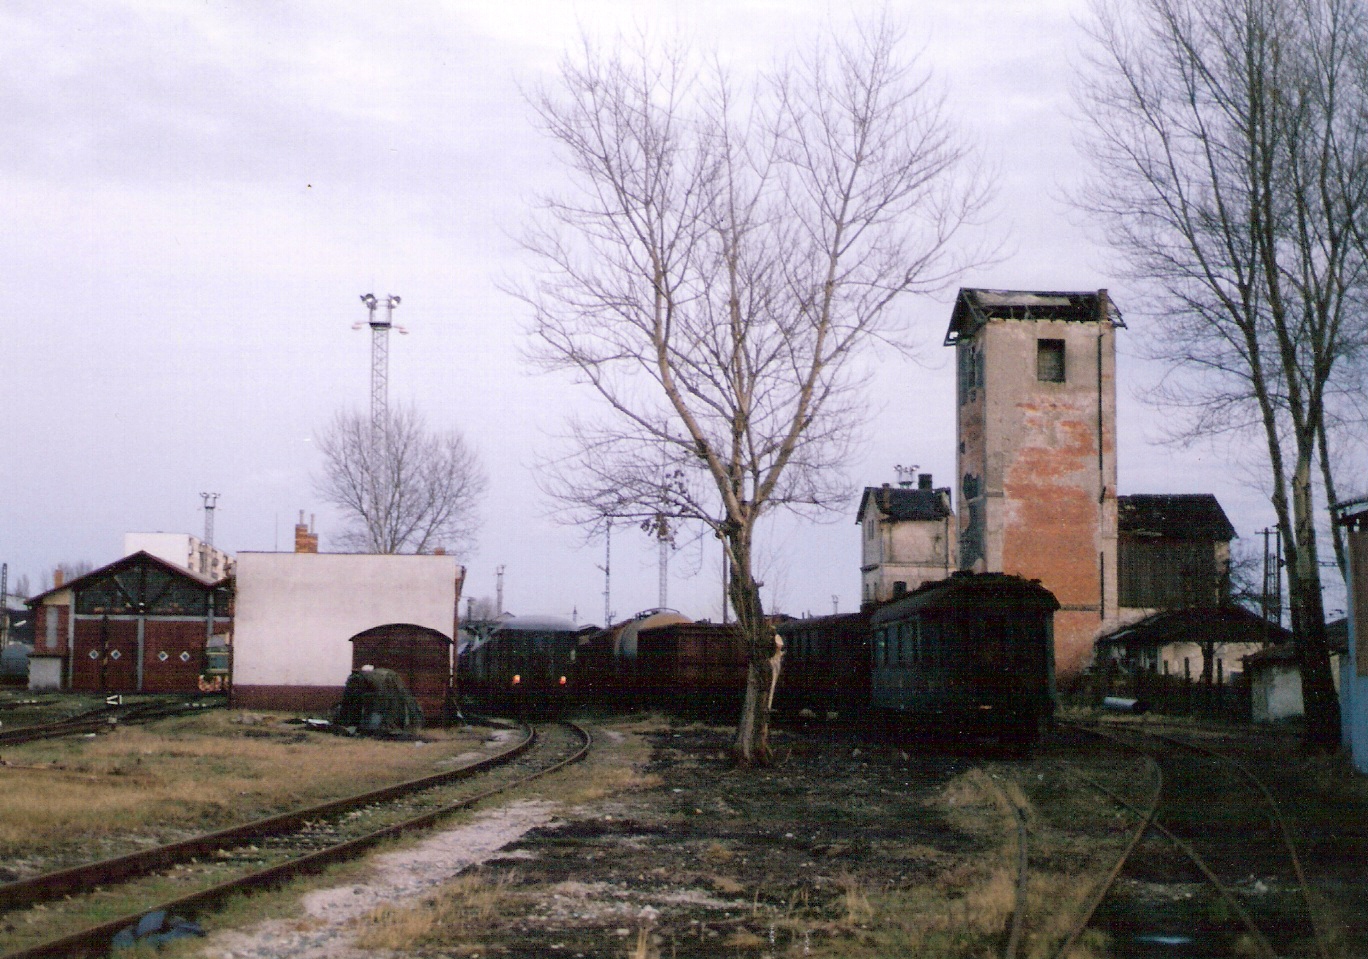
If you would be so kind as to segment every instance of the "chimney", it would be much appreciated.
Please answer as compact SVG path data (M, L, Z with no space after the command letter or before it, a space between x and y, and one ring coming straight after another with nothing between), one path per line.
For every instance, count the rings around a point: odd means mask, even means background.
M295 528L295 553L318 553L318 537L304 521L304 511L301 509L298 523Z
M64 570L59 567L53 571L53 589L58 589L64 586L65 578Z
M918 489L926 491L932 490L932 473L918 473Z

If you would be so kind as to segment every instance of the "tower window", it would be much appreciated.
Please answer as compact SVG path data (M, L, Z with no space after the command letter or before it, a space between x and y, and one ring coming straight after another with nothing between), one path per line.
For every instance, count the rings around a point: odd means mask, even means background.
M1061 383L1065 381L1065 342L1060 339L1038 339L1037 344L1037 377L1039 381Z

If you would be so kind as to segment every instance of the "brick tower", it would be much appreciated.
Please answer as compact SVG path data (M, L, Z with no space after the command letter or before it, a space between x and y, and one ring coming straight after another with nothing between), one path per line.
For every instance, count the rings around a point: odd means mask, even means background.
M944 343L957 351L957 422L958 552L960 569L1011 573L1038 580L1062 603L1055 619L1056 670L1063 681L1077 675L1091 658L1093 640L1117 613L1117 498L1115 363L1115 330L1121 323L1105 292L1043 292L960 289Z

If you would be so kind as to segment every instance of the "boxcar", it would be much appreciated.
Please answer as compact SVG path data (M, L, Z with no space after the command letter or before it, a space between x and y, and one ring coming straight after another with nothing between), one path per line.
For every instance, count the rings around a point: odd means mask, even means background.
M882 606L871 614L871 705L877 719L927 735L991 736L1008 743L1025 744L1036 740L1042 724L1052 718L1055 704L1053 641L1053 614L1060 604L1039 582L1001 573L957 573L947 580L929 583L901 599Z
M775 712L785 716L845 719L862 715L868 710L870 691L870 651L869 612L786 620L776 628L784 644L784 658L774 703Z
M726 716L728 722L740 707L745 689L748 665L747 647L740 631L735 625L703 623L676 623L642 630L637 637L634 685L638 702L685 715Z
M579 640L576 668L577 689L582 702L612 711L651 706L638 696L637 667L638 642L641 633L661 626L693 622L687 617L670 609L650 609L636 614L631 619L596 630L587 631Z

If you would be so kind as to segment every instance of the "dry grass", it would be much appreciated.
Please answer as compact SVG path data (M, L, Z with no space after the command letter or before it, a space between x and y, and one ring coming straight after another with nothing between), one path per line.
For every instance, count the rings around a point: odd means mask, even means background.
M491 878L478 867L459 876L413 906L384 905L357 921L357 947L366 950L403 950L428 945L442 944L459 950L473 948L493 921L508 910L516 897L512 889L520 880L515 872L503 873Z
M0 776L0 858L62 849L119 834L201 831L255 818L281 809L347 795L384 784L453 768L442 761L477 747L478 733L437 730L426 744L372 741L306 733L270 717L246 726L242 714L215 712L136 727L119 728L107 735L27 744L6 749Z

